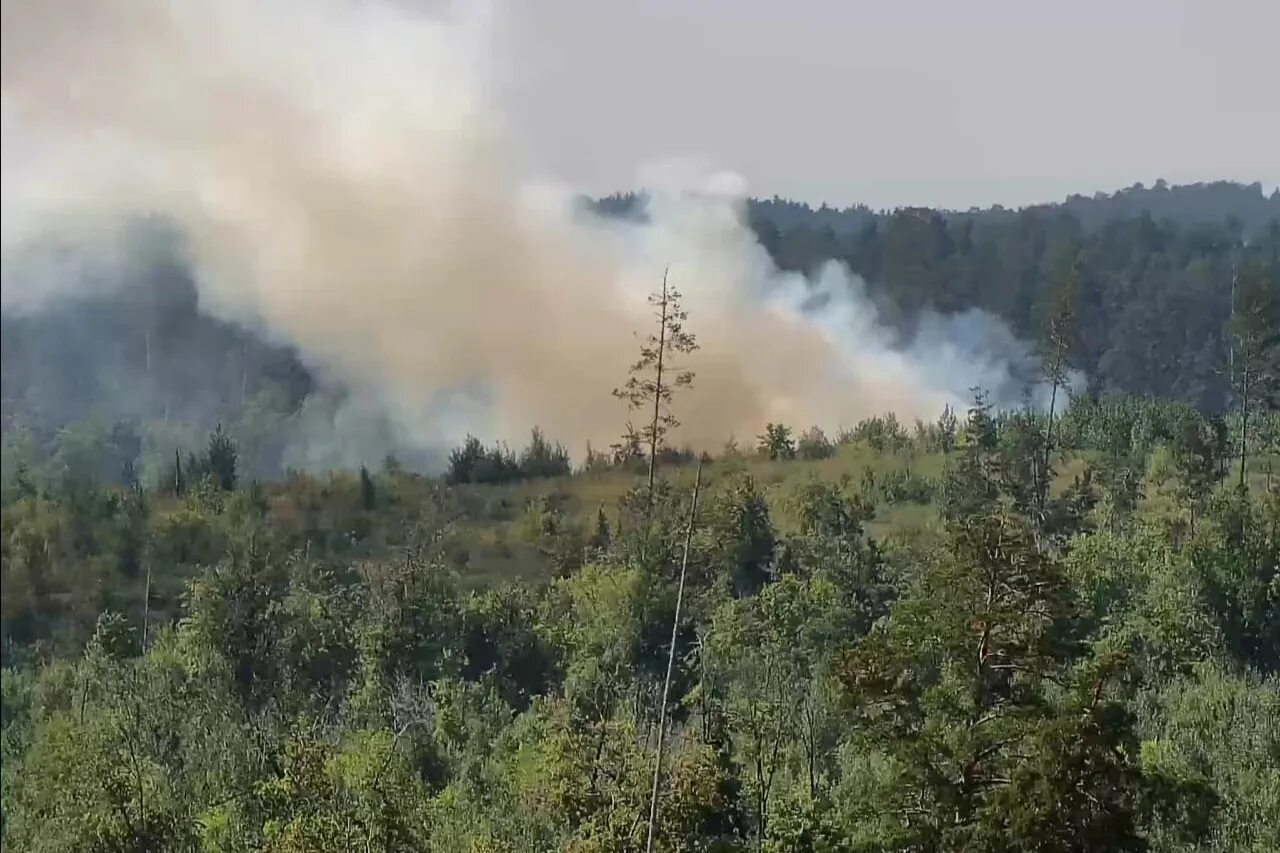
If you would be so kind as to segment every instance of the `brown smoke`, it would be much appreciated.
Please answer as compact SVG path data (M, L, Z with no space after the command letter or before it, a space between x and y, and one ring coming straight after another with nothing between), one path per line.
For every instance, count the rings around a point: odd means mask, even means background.
M605 222L573 213L564 190L533 186L511 170L501 120L486 96L486 29L482 18L438 19L381 3L97 0L5 3L3 14L3 92L5 115L5 252L51 229L92 239L125 214L156 213L178 221L187 236L203 299L218 314L263 323L331 375L387 408L406 432L426 443L443 439L435 394L460 387L483 386L489 401L471 432L515 441L537 423L578 450L586 440L607 444L627 417L611 396L651 324L643 298L669 262L703 349L686 363L699 374L695 387L676 400L684 440L707 445L756 433L767 419L832 427L878 411L930 416L997 364L942 383L930 377L933 355L892 352L855 282L831 268L824 289L839 306L838 324L817 324L789 306L809 285L778 273L738 217L741 188L668 170L646 178L657 191L648 224Z

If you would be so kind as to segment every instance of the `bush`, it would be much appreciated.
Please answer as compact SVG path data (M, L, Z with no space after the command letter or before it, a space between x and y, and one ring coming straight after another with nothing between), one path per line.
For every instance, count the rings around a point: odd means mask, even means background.
M563 476L570 473L569 455L565 447L559 443L549 442L540 428L535 427L532 431L530 442L521 455L519 463L519 470L522 477L532 478Z
M890 451L895 452L905 446L909 442L909 437L893 413L882 416L876 416L862 420L852 429L841 434L840 443L864 443L878 452Z
M568 452L562 444L548 441L540 429L534 428L528 445L517 459L508 447L500 442L486 447L478 438L469 435L463 445L450 453L445 479L448 484L501 484L520 480L568 475L571 469Z
M771 460L792 459L796 457L796 447L790 428L782 424L767 423L764 434L758 437L758 449L760 454Z
M929 504L940 491L940 484L934 479L906 469L894 469L879 475L871 468L865 468L862 473L861 492L864 497L875 502Z
M799 457L806 460L819 460L831 457L835 451L834 445L820 428L813 425L809 430L802 434L797 443L796 451Z
M150 555L154 564L161 567L184 565L205 565L214 563L224 552L223 534L207 515L190 506L185 506L154 517L151 523L150 540Z
M889 503L908 503L927 504L932 501L937 491L937 483L931 478L908 470L890 470L879 479L878 490L883 500Z
M520 479L520 469L513 456L507 448L499 443L487 448L475 436L468 436L463 446L450 453L446 482L453 485L469 483L486 484L496 484Z

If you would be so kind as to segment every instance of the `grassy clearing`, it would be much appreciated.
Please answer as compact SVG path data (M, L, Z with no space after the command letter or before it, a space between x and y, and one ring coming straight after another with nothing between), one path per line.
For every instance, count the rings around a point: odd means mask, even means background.
M526 581L549 578L554 570L547 556L531 541L527 521L530 506L547 497L561 508L565 522L590 531L602 507L610 522L616 517L616 504L629 490L645 483L643 474L610 470L497 486L467 486L456 489L463 515L454 522L454 539L465 553L464 583L478 586L518 579ZM821 460L770 460L752 454L714 460L703 472L710 491L727 477L746 472L764 494L776 526L784 533L795 530L788 497L807 481L844 482L847 488L858 490L870 478L908 474L935 481L943 475L945 458L941 453L923 454L912 451L888 452L857 444L841 446L833 457ZM877 504L876 516L867 524L867 533L878 540L897 535L926 535L937 529L937 510L929 503L903 501ZM680 486L691 486L696 466L688 463L663 469L662 476Z
M547 497L560 507L566 522L590 531L601 507L611 522L616 516L617 501L629 490L646 482L643 474L614 470L605 470L499 486L468 486L457 489L464 512L455 524L456 540L466 568L462 578L467 585L482 586L514 580L533 581L553 577L554 567L529 534L527 521L530 504ZM783 534L796 530L788 497L806 481L843 482L852 490L865 488L868 480L909 474L936 483L943 477L948 458L942 453L921 453L913 450L881 451L864 444L841 445L834 456L820 460L771 460L752 454L716 459L703 472L710 489L727 477L744 472L753 478L765 496L775 525ZM866 525L867 535L879 541L923 542L939 534L942 525L934 501L879 499L874 516ZM1055 459L1056 477L1052 489L1057 494L1071 485L1100 454L1083 451ZM1250 485L1258 493L1268 488L1268 463L1273 472L1280 470L1280 460L1260 458L1250 461ZM691 486L696 466L688 463L663 469L662 476L679 485ZM1167 506L1172 499L1163 489L1147 487L1146 506Z

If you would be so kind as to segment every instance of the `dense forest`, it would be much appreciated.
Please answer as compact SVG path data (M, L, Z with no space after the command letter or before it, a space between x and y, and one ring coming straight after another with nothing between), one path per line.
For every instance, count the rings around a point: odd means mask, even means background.
M434 461L387 457L350 470L304 471L288 462L287 439L316 397L315 379L290 349L202 312L193 284L156 231L154 259L94 297L4 317L0 785L3 849L19 851L762 851L794 853L897 851L1270 851L1280 831L1280 197L1233 185L1158 187L1020 211L816 210L777 200L749 204L751 226L782 268L807 269L834 257L861 275L905 342L922 310L989 309L1035 344L1051 406L996 410L979 388L966 409L907 424L890 412L827 432L808 424L761 423L758 437L705 452L680 447L677 418L699 379L662 364L696 348L697 320L663 286L658 325L615 392L637 415L613 447L578 458L538 428L518 449L471 438ZM597 201L611 215L644 215L635 196ZM1083 370L1090 387L1068 400L1067 371Z
M1183 400L1210 412L1226 408L1230 382L1222 367L1227 358L1232 285L1240 266L1254 259L1273 264L1280 251L1280 190L1266 197L1260 185L1216 184L1169 187L1162 182L1149 189L1141 187L1013 211L998 208L960 212L913 208L877 213L864 208L818 209L776 198L749 202L747 216L760 241L782 269L811 272L830 259L842 262L867 281L884 317L908 340L924 307L947 313L978 307L1004 319L1019 338L1035 339L1065 266L1075 265L1079 279L1079 341L1072 358L1090 380L1093 395L1111 391ZM628 193L601 201L601 208L615 214L639 210L643 196Z

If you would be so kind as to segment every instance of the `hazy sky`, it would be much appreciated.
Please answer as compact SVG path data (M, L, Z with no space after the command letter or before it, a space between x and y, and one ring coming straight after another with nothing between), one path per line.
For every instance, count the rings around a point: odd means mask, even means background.
M669 157L695 157L746 176L755 195L781 194L837 204L1016 205L1165 178L1175 183L1222 178L1280 184L1280 3L1275 0L1071 0L905 0L874 2L827 0L511 0L498 6L500 82L507 117L527 165L600 192L629 187L637 165Z

